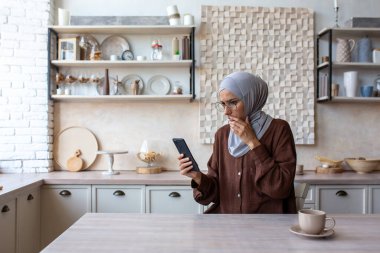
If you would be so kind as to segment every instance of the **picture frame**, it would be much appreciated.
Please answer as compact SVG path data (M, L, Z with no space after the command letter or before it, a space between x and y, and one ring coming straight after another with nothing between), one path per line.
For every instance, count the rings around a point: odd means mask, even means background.
M58 41L58 60L79 60L80 58L79 38L75 37L73 38L60 38Z

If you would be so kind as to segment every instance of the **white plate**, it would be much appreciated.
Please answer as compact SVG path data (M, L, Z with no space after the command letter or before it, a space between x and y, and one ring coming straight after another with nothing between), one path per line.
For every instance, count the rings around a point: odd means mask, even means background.
M86 128L80 127L70 127L63 130L59 133L55 139L54 144L54 159L57 164L60 167L67 170L67 161L70 157L74 156L76 150L78 149L81 151L81 155L79 156L84 162L82 170L86 169L93 164L96 158L98 149L98 144L95 135L91 131Z
M294 225L292 225L289 229L289 231L297 235L304 236L304 237L317 238L321 238L330 236L334 234L334 230L333 229L327 230L322 231L320 234L308 234L303 232L298 224Z
M112 55L116 55L121 59L122 54L125 50L129 50L129 44L126 39L120 36L115 35L107 37L103 42L102 42L100 47L102 55L102 59L105 60L110 60L110 56Z
M139 93L137 93L141 95L143 93L144 83L141 77L137 75L133 74L132 74L124 77L121 81L123 84L122 89L123 90L118 92L123 95L125 94L129 94L132 95L131 90L131 84L133 81L134 80L140 80L139 83Z
M151 94L160 95L165 95L169 93L171 89L171 85L168 79L164 76L160 75L155 75L157 76L154 76L148 81L147 86L148 89Z

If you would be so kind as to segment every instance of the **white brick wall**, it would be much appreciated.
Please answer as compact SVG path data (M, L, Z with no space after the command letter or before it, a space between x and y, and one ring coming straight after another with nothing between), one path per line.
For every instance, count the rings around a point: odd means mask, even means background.
M0 172L8 173L41 172L47 172L53 169L52 155L53 143L53 104L47 100L47 25L53 23L54 15L54 0L0 0L0 7Z

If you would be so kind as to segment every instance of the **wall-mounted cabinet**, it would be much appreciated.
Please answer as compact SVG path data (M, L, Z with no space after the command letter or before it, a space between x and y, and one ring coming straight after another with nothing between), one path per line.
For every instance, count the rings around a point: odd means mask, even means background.
M195 79L194 38L195 26L171 26L167 25L147 26L130 26L49 26L49 38L48 43L49 47L48 62L49 98L57 101L68 102L103 102L126 101L187 101L195 99ZM99 88L104 83L105 69L109 69L109 81L110 87L109 95L103 95ZM152 41L160 41L160 52L163 58L157 59L151 59L153 55ZM129 83L132 77L140 80L138 96L132 93ZM90 57L89 51L91 46L99 51L99 58ZM179 50L174 50L173 43L174 38L178 39L180 45ZM183 56L176 60L172 51L177 51ZM130 51L133 55L124 57L124 51ZM181 43L186 36L188 44ZM71 89L65 95L64 89ZM62 78L57 76L58 72L62 74ZM70 45L70 38L74 40ZM117 59L112 59L113 55Z
M378 47L380 43L380 28L327 28L318 33L317 38L317 51L316 98L317 102L323 102L327 101L334 102L380 102L380 96L376 96L376 86L374 82L380 72L380 63L372 61L372 49ZM356 71L358 76L357 85L354 96L348 98L344 83L344 72ZM360 85L374 85L374 94L368 97L363 97L360 92ZM368 47L370 51L370 56L368 62L359 58L360 53L359 50L363 50ZM342 52L347 54L350 59L347 61L342 61L339 59ZM333 88L334 83L339 85L339 93L334 95ZM371 43L371 45L362 43L364 38ZM343 47L344 48L346 52L341 51Z

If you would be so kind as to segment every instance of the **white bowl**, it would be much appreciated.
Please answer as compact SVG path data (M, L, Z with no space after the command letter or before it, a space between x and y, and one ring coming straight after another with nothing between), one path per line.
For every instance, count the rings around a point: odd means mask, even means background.
M358 173L360 174L369 173L377 169L380 164L380 160L374 160L370 159L366 160L350 159L345 159L345 160L350 167Z

